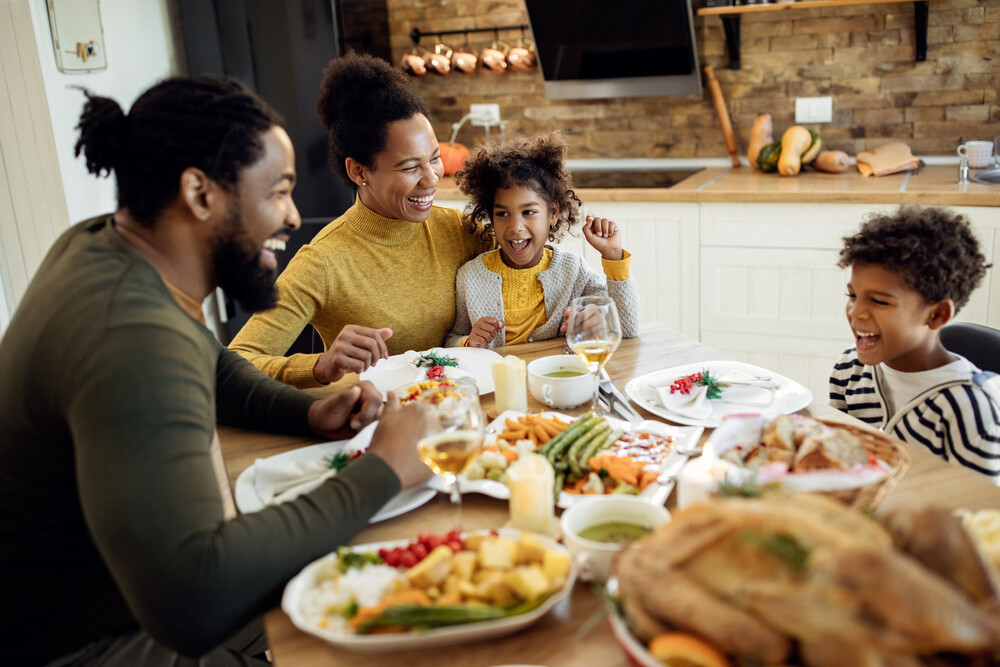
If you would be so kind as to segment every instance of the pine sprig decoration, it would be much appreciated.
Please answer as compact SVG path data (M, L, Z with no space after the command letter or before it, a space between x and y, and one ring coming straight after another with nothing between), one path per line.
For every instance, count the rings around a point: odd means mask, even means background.
M415 366L419 368L424 367L444 366L457 367L459 362L453 357L447 354L439 354L432 352L420 355L415 362Z
M701 376L697 383L707 387L706 395L708 399L716 399L721 398L723 388L728 385L719 381L718 376L713 376L707 368L701 372Z

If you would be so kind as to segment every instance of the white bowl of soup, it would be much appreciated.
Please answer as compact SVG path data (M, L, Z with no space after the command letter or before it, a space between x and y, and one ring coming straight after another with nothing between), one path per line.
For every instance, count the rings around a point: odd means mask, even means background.
M581 578L588 580L606 581L610 574L612 564L617 554L671 519L667 508L639 497L612 494L581 499L573 503L561 516L560 525L565 545L579 565Z
M528 388L535 399L551 408L571 408L586 402L594 396L596 389L594 377L580 358L574 355L554 355L534 360L527 365Z

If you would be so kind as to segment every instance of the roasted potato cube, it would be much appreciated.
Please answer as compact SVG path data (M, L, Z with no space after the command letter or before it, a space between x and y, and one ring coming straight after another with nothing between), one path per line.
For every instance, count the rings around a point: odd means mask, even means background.
M449 574L454 553L447 545L441 545L432 550L424 559L411 568L405 573L412 585L424 589L441 584Z
M477 551L484 540L492 536L487 533L476 533L467 535L463 538L464 548L473 551Z
M451 574L470 581L477 567L477 553L473 551L461 551L453 555L451 563Z
M505 581L510 588L514 590L518 597L528 602L548 593L551 587L551 583L539 565L520 566L505 575Z
M533 533L526 532L515 542L516 548L514 561L516 565L524 565L534 563L541 564L546 550Z
M505 569L509 568L513 566L516 549L515 543L508 538L491 536L487 539L483 540L479 547L477 552L479 565L484 568Z
M571 567L571 558L569 554L546 549L542 561L542 569L547 578L551 580L560 579L564 580L568 577Z

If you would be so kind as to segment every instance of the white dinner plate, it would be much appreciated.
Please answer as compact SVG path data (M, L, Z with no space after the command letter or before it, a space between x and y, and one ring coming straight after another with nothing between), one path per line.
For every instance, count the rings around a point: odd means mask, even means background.
M720 425L725 416L749 412L772 414L791 414L808 406L813 400L812 392L797 382L764 368L737 361L705 361L659 370L634 378L626 384L625 393L633 402L652 413L676 423L713 428ZM657 399L653 387L667 387L678 379L707 369L714 375L721 376L734 371L769 378L778 384L771 405L765 408L715 400L709 401L713 411L706 419L696 419L676 413L662 406Z
M696 426L676 426L649 420L633 425L612 416L606 416L612 425L627 431L641 431L674 438L674 447L687 448L695 446L699 441L704 429ZM510 498L509 488L502 482L491 480L469 480L459 475L459 488L462 493L479 493L498 499L506 500ZM498 433L506 428L505 419L516 419L526 413L509 410L501 414L487 426L487 432ZM585 494L571 494L561 490L556 506L566 509L575 502L592 496ZM427 482L427 486L447 494L451 490L444 476L436 475ZM638 496L652 499L658 497L665 489L660 483L649 484ZM565 421L572 421L576 418L560 413L547 411L540 414L548 418L555 417Z
M436 496L437 491L425 485L404 489L391 499L370 519L369 523L375 523L401 515L423 505ZM250 465L238 476L234 489L234 499L237 507L244 515L259 511L266 506L256 491L254 466ZM318 444L288 451L268 458L273 461L300 462L320 460L336 452L343 450L351 440L344 440Z
M427 368L418 368L407 360L404 353L379 360L376 364L359 375L360 380L370 381L384 395L389 391L426 379ZM434 348L418 353L423 354L428 352L445 353L454 358L458 363L457 369L473 378L481 396L494 391L494 381L492 371L493 363L502 359L501 355L489 349L456 347L458 348ZM445 373L448 378L449 368L445 367Z
M564 586L531 611L511 617L412 632L368 635L349 634L321 628L306 621L301 609L302 594L316 585L316 575L326 563L338 557L333 553L319 559L308 565L286 585L282 598L281 606L297 628L344 649L361 653L377 653L425 648L482 640L513 633L529 625L544 615L570 593L577 574L575 564L571 564L570 573ZM354 546L353 551L376 552L381 548L392 548L409 544L413 540L397 540ZM549 537L536 534L536 538L548 549L567 554L565 547ZM503 528L498 533L515 540L520 537L521 531Z

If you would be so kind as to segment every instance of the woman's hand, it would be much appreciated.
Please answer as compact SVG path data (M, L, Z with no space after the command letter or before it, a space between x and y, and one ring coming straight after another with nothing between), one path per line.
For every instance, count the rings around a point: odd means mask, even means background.
M417 428L427 416L426 406L415 400L402 407L393 392L389 392L387 401L379 424L374 433L367 452L379 456L398 476L404 489L424 482L432 476L432 471L421 460L417 452L417 433L423 430Z
M617 261L623 259L623 255L621 237L617 224L610 220L593 216L588 216L582 229L588 243L601 254L603 259Z
M379 418L383 408L382 394L370 382L360 382L350 387L338 390L330 395L312 403L308 411L308 422L311 429L320 436L332 438L343 435L345 428L357 431Z
M339 381L347 371L361 373L374 365L378 360L389 356L384 341L394 335L390 328L375 329L356 325L346 325L337 336L330 348L321 355L314 366L313 373L315 379L322 384Z
M466 347L487 348L494 339L504 328L505 324L503 320L489 317L482 317L473 324L471 333L469 334Z

